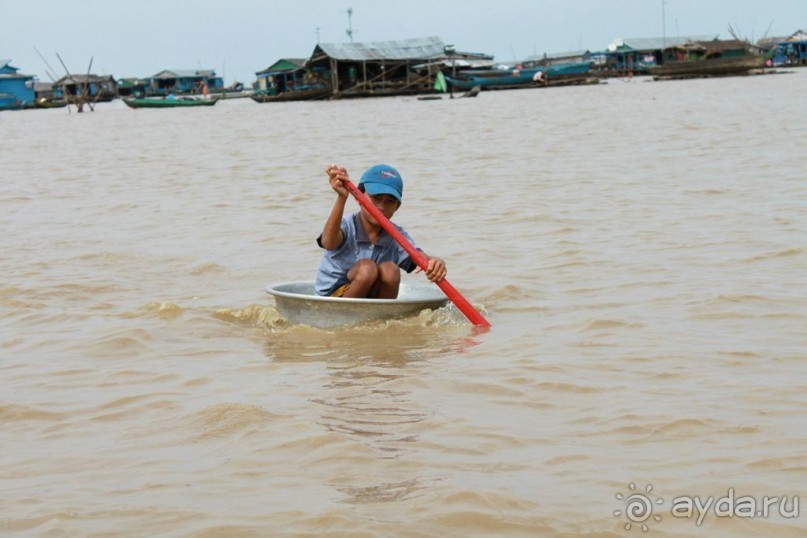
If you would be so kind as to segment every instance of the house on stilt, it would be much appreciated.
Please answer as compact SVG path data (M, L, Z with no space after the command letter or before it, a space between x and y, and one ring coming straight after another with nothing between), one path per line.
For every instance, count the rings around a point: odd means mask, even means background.
M414 67L440 58L445 58L447 48L439 37L422 38L380 42L354 43L321 43L317 45L307 65L316 77L328 80L332 98L363 97L415 94L430 92L434 83L434 74L418 72Z

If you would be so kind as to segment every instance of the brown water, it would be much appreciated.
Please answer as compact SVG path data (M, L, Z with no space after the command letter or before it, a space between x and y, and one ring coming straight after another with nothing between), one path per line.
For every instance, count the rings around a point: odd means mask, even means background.
M595 87L482 93L478 98L420 102L410 98L258 105L250 100L224 101L209 109L129 110L122 103L102 104L92 113L70 114L64 109L0 114L0 235L0 534L42 536L126 535L257 536L311 534L434 536L642 535L640 520L613 512L627 507L615 494L663 498L644 523L658 535L794 536L807 534L807 517L719 517L709 512L701 523L671 516L672 499L681 496L789 496L807 494L807 191L802 144L807 137L807 110L802 104L807 71L775 76L669 82L619 81ZM378 161L396 165L406 180L404 203L396 218L427 252L446 258L450 280L494 325L488 333L477 333L451 308L407 320L331 331L285 326L263 289L268 283L313 279L320 254L314 242L334 198L322 170L333 161L355 173Z

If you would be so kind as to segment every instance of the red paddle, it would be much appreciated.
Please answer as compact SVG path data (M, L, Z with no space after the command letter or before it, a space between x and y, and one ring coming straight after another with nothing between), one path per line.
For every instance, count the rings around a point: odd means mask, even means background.
M352 195L395 240L409 255L414 262L425 271L428 267L428 259L421 251L417 250L373 204L369 197L358 189L350 180L344 179L342 183ZM435 283L467 318L474 325L480 327L490 327L490 323L444 278Z

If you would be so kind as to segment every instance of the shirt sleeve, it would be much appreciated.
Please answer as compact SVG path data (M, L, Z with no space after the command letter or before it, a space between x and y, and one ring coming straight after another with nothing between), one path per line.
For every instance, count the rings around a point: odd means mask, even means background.
M417 264L407 255L405 260L399 265L405 272L410 273L417 268Z
M408 273L410 273L417 268L417 265L409 255L401 246L396 244L399 252L397 265L403 270ZM402 227L398 227L398 229L401 233L417 250L422 252L422 249L418 247L412 238Z

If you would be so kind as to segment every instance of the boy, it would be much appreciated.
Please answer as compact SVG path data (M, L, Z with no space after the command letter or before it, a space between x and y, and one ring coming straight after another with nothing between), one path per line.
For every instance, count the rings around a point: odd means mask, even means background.
M409 256L364 208L348 217L342 217L349 194L342 181L350 178L345 168L331 164L326 169L331 187L338 195L317 243L325 250L315 283L318 295L351 298L397 298L402 269L410 273L417 266ZM377 209L389 220L401 205L403 183L400 174L392 166L379 164L365 171L357 187L368 195ZM445 263L439 258L426 255L429 261L426 275L432 282L438 282L446 276ZM410 236L399 225L393 225L412 243Z

